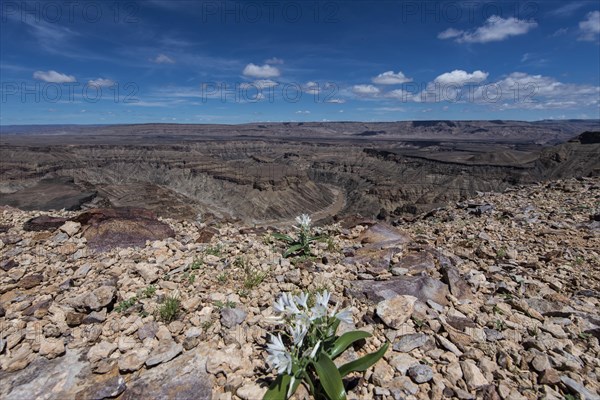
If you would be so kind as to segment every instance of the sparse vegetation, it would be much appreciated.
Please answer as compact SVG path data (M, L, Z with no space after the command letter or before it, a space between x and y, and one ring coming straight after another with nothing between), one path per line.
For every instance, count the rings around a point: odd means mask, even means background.
M137 304L138 300L137 296L134 296L126 300L120 302L114 309L115 311L119 312L123 312L127 310Z
M163 302L160 306L158 310L158 314L161 320L165 322L170 322L174 320L178 316L180 309L180 298L176 295L170 295L165 298Z
M215 300L213 304L214 304L216 308L220 310L224 308L235 308L236 304L235 302L231 301L226 301L224 302L219 300Z
M218 244L214 246L210 246L205 249L204 252L207 255L212 255L218 257L220 257L222 254L223 248L222 244Z
M156 292L156 288L154 285L150 285L144 289L143 288L142 295L145 298L151 298Z
M227 273L225 271L217 275L217 281L221 283L225 283L228 281L229 277Z
M507 254L507 251L505 247L502 247L498 249L496 253L496 256L498 259L502 259L506 258Z
M494 326L496 330L501 331L505 330L506 329L506 325L504 321L500 319L496 319L494 322Z
M197 270L201 268L203 264L203 261L199 258L197 258L190 264L189 269L192 270Z

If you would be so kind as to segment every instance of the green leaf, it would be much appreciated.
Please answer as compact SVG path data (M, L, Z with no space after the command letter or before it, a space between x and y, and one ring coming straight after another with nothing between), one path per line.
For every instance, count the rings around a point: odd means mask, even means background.
M389 342L384 345L378 351L374 353L368 354L356 360L349 363L343 365L339 368L339 372L342 377L348 374L348 373L357 371L361 372L366 370L376 363L379 359L383 357L389 346Z
M293 241L295 240L291 237L287 235L278 233L273 233L272 236L277 239L285 241L289 243L295 242Z
M271 385L265 394L262 400L285 400L292 376L287 374L283 375L278 375L275 381Z
M353 343L359 340L367 338L373 336L369 333L364 331L353 331L349 332L346 332L335 341L331 350L329 354L332 359L334 359L349 347Z
M329 399L334 400L346 400L346 394L340 373L331 359L325 352L321 352L318 361L313 363L321 384Z
M303 248L304 247L300 244L295 244L297 245L294 245L289 248L283 254L283 256L284 258L289 256L290 255Z

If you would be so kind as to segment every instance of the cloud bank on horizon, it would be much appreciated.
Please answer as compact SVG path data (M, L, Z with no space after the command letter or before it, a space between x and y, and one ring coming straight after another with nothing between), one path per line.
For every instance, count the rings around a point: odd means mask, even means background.
M189 123L240 123L256 121L322 121L345 120L382 121L421 119L523 119L600 118L600 5L594 1L553 2L427 1L386 2L374 9L366 2L314 2L175 1L152 0L110 3L90 0L77 2L6 1L1 4L0 90L1 100L0 124L185 122Z

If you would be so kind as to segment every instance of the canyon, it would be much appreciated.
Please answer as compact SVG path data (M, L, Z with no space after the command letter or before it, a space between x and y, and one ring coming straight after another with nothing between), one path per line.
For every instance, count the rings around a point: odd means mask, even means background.
M500 191L515 185L576 176L597 176L600 172L598 133L600 124L599 120L529 121L450 121L279 123L232 125L194 125L158 124L90 126L69 125L39 126L2 126L0 143L0 204L31 210L75 210L99 207L142 207L156 212L159 216L180 219L236 219L256 225L288 222L301 213L309 213L317 220L328 222L335 216L356 214L394 221L465 199L479 192Z

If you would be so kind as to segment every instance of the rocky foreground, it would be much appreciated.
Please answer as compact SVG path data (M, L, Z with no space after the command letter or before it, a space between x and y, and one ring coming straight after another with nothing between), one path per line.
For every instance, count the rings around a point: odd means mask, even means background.
M0 396L4 399L63 398L179 399L260 399L274 376L265 363L265 344L274 328L267 320L278 293L332 291L331 302L353 309L354 326L340 325L341 330L359 329L372 332L374 336L344 354L344 362L376 350L387 340L392 344L384 358L368 371L348 377L348 398L414 399L445 398L474 399L599 399L600 385L600 178L562 181L519 188L500 194L482 194L473 200L433 211L395 227L380 222L347 217L332 225L316 229L328 238L313 246L314 258L281 258L284 246L269 235L274 229L237 226L219 221L179 221L159 219L144 210L96 210L85 212L26 212L8 207L0 208ZM295 398L309 397L302 386Z

